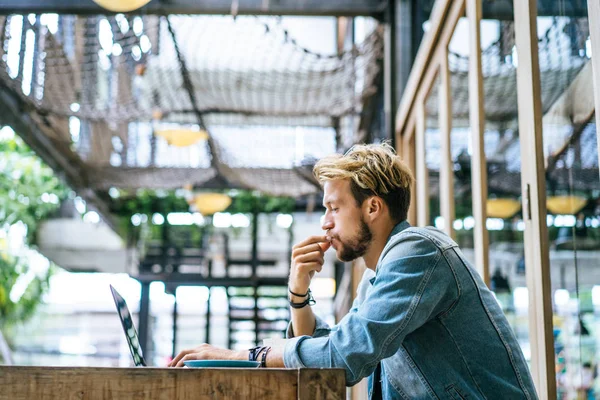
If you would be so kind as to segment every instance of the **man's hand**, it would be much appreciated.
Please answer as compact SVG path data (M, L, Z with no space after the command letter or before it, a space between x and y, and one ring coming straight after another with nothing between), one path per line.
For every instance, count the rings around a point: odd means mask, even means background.
M291 291L299 294L303 294L307 292L312 278L316 272L321 272L324 261L324 253L331 245L326 236L312 236L305 240L297 244L293 247L291 268L290 272L289 287Z
M168 364L168 367L184 367L184 361L193 360L248 360L248 350L237 351L219 348L213 346L208 344L202 344L196 348L182 351Z

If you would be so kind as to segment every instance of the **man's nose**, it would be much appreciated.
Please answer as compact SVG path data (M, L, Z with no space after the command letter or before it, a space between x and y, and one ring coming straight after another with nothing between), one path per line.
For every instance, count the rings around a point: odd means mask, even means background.
M332 220L328 214L325 214L325 215L322 222L322 229L326 231L332 229L334 225Z

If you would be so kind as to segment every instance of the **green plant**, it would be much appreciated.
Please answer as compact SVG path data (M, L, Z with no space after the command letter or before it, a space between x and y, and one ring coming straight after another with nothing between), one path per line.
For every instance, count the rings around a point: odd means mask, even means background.
M17 136L8 127L0 130L0 169L0 232L4 233L0 237L0 327L10 341L10 331L13 326L30 318L42 302L42 298L48 289L52 268L48 268L45 272L35 272L31 269L27 258L10 253L6 241L3 237L11 226L19 222L25 225L27 232L22 251L35 244L36 234L40 222L55 212L60 207L60 202L68 196L69 190L56 176L52 170ZM7 130L10 134L6 135Z
M270 213L274 212L287 213L293 212L295 208L295 200L290 197L278 197L266 195L256 191L237 191L230 206L226 211L233 214L238 213L251 213L255 212L262 213Z
M69 190L56 176L50 168L23 143L21 139L15 136L9 139L0 140L0 228L11 225L19 221L26 225L28 243L35 244L35 235L40 222L58 209L60 202L67 197Z
M9 339L11 330L16 324L26 321L32 317L42 301L42 298L49 288L49 280L52 274L53 269L48 267L48 270L40 275L34 273L22 258L9 255L6 251L0 248L0 326ZM14 292L18 292L15 296L11 296Z

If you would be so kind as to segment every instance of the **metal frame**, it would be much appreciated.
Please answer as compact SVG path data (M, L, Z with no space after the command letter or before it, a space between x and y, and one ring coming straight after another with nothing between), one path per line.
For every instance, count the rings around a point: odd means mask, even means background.
M231 0L171 0L167 1L159 0L152 0L145 6L133 12L146 14L210 14L225 15L229 14L240 15L302 15L325 16L382 16L388 4L387 0L341 0L331 1L309 0L298 1L292 0L265 1L261 0L246 0L234 3L238 5L234 7ZM7 14L52 13L85 15L96 14L114 14L90 0L3 0L0 6L0 14Z
M526 275L529 298L529 336L531 345L532 375L541 399L556 399L556 389L552 311L552 303L549 262L549 242L546 218L546 184L543 146L541 88L538 54L537 27L537 0L514 0L515 16L515 38L519 63L517 69L518 107L522 171L521 180L525 230L524 234Z
M550 0L538 0L538 16L554 16L567 13L571 17L586 17L585 5L585 1L575 0L564 0L560 1ZM490 19L511 21L514 20L514 9L512 0L481 0L482 6L482 15L484 19ZM425 13L429 13L435 0L420 0Z
M388 7L386 14L384 29L384 48L383 71L383 84L384 98L383 107L385 118L384 130L386 138L391 138L394 146L395 134L394 136L395 128L394 111L397 106L396 91L396 52L396 48L397 34L395 6L395 0L391 0Z
M382 17L389 2L384 0L331 0L327 1L309 0L300 1L288 0L271 1L257 0L246 0L238 2L237 8L232 7L232 0L205 0L201 1L193 0L152 0L149 4L139 9L139 13L148 14L207 14L268 15L367 16ZM66 13L83 15L98 14L112 14L90 0L3 0L0 4L0 14L18 13L22 14L35 13ZM586 17L585 1L569 0L558 2L551 0L539 0L539 16L552 16L567 12L571 17ZM514 8L511 0L482 0L482 11L484 19L514 20ZM417 5L421 8L422 18L427 19L435 13L434 0L419 0ZM591 1L587 0L588 6Z

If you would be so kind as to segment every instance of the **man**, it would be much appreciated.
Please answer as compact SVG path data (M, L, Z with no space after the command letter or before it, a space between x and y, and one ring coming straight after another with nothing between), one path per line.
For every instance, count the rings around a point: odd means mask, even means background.
M335 155L320 160L314 168L315 177L323 184L325 213L323 224L324 235L310 237L293 247L289 286L292 314L285 351L264 351L267 367L331 367L344 369L348 387L368 376L370 398L401 399L538 399L525 359L514 334L494 297L451 239L434 228L411 228L406 220L413 177L389 145L356 145L344 155ZM368 268L358 288L357 297L349 313L335 327L328 327L309 307L311 296L309 289L311 278L322 269L324 254L331 246L341 261L350 261L362 256ZM200 348L180 353L171 365L182 365L182 359L209 358L248 359L248 351L235 352L204 345Z

